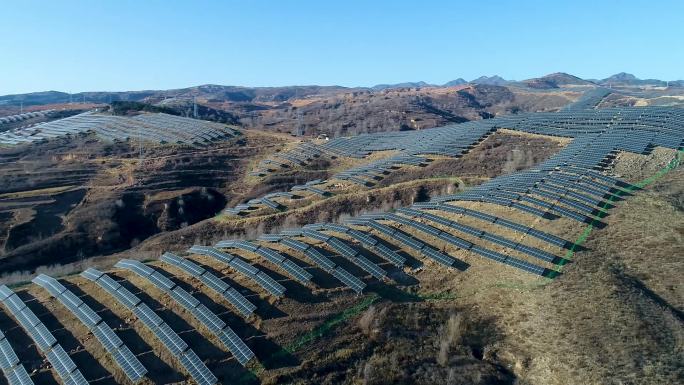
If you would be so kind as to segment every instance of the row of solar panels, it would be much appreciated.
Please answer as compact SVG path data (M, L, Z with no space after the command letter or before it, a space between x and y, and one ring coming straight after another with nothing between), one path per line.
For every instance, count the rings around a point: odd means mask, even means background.
M85 326L89 329L126 375L133 383L140 381L146 374L147 370L124 343L102 319L101 317L79 298L55 279L46 275L42 274L34 278L33 282L46 290L74 315Z
M222 124L164 114L144 114L134 117L127 117L107 115L90 112L81 114L29 127L21 128L6 132L0 133L0 144L11 144L30 143L63 136L92 132L102 139L112 141L124 141L132 139L163 143L178 143L198 145L205 145L215 141L224 140L234 136L236 132Z
M18 322L34 343L38 349L48 360L57 374L65 385L84 385L88 384L80 371L53 335L34 313L13 291L3 284L0 288L0 300L8 311ZM12 379L21 384L31 384L30 379L24 376L20 369Z
M217 379L184 340L160 317L145 303L119 283L106 274L90 267L80 275L94 282L106 292L116 299L120 304L132 312L160 341L173 357L179 361L189 375L200 385L212 385L217 383Z
M319 148L334 149L337 154L349 156L390 149L401 150L400 154L388 160L383 160L360 166L339 173L334 176L363 186L370 186L393 166L392 159L407 159L416 154L437 154L453 156L481 140L494 130L501 127L541 134L576 138L565 149L544 162L544 168L573 165L589 168L607 166L616 152L621 150L644 154L656 145L674 149L682 148L684 144L681 128L684 123L684 114L672 108L653 107L615 108L603 110L573 110L569 112L521 114L413 132L400 132L360 135L355 137L334 139ZM240 214L251 208L249 204L226 210L232 214ZM298 191L309 190L322 196L326 191L297 186Z
M208 308L184 289L159 272L148 266L138 261L125 259L118 262L114 267L130 270L150 282L160 290L168 295L177 303L184 308L209 331L224 344L224 345L236 358L244 366L248 361L254 357L254 354L234 332L230 327Z

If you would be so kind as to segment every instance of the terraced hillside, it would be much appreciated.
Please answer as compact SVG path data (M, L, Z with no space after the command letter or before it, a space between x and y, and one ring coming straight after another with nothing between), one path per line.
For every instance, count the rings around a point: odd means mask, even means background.
M534 384L675 383L681 378L682 292L675 284L683 252L679 231L684 220L681 203L684 109L658 107L594 109L608 94L595 91L561 112L512 115L418 131L363 135L320 142L296 142L246 131L243 143L191 152L163 147L136 168L122 156L116 173L97 170L82 204L105 194L113 177L124 186L121 207L130 207L141 191L147 208L164 201L168 189L184 187L184 176L212 168L214 188L229 199L225 214L177 226L171 211L197 212L210 201L190 207L188 195L165 204L168 228L119 253L91 262L99 267L64 276L37 275L33 280L0 287L0 345L6 354L0 366L10 384L25 383L230 383L367 384L400 383ZM238 164L222 175L229 163L207 167L222 152ZM140 232L141 218L130 216L121 228ZM172 172L184 159L201 165ZM28 197L42 200L40 189Z
M0 191L0 257L4 275L35 270L38 266L62 265L127 249L156 233L180 228L215 215L235 193L233 182L242 175L249 158L278 145L280 139L267 135L247 133L237 138L202 147L183 145L146 145L140 148L136 142L109 143L91 135L73 138L59 138L42 143L0 150L0 180L2 184Z

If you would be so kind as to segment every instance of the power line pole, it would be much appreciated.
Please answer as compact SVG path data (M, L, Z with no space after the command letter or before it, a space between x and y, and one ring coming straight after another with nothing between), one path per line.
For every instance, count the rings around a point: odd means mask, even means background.
M196 101L196 96L193 96L193 114L195 119L199 118L198 117L198 109Z

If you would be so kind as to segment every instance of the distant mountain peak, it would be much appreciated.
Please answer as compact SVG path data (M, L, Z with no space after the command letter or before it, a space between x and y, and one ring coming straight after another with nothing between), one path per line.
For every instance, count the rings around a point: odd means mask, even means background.
M457 78L459 79L452 80L448 82L447 82L442 86L447 87L451 87L465 84L468 82L462 78Z
M636 81L640 80L635 75L624 72L619 73L611 76L605 79L602 80L605 82L610 81L623 82Z
M469 82L472 83L476 84L493 85L504 85L509 83L511 82L497 75L494 75L489 77L487 76L482 76L478 78L471 81Z
M394 89L399 88L412 88L429 87L433 87L434 85L428 83L423 81L416 82L407 82L392 84L378 84L370 88L376 90Z

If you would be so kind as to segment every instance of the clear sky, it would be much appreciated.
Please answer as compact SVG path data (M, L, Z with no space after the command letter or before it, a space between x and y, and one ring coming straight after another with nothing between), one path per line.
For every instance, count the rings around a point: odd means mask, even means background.
M261 86L298 85L308 84L358 86L421 80L439 84L461 77L468 80L493 73L516 81L560 71L586 78L603 78L623 70L640 78L684 79L684 1L526 0L497 1L363 0L266 1L152 0L23 0L0 2L0 94L53 90L72 92L182 88L202 84Z

